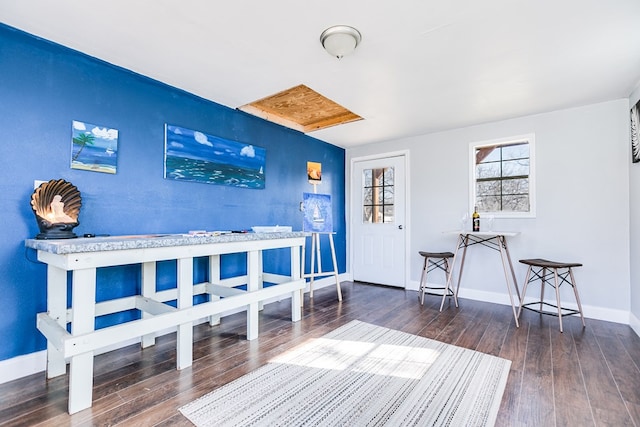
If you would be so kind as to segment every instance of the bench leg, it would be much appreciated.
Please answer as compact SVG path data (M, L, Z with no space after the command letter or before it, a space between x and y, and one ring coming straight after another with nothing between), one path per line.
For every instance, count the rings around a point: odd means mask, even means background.
M143 263L141 269L141 285L142 295L147 298L156 299L156 262L152 261ZM155 345L155 333L151 334L147 334L141 337L141 344L142 348L146 348ZM152 315L144 311L142 313L142 318L144 319L153 317Z
M72 300L72 316L71 331L72 335L80 335L94 331L96 276L96 268L91 269L73 271ZM70 364L68 412L72 414L92 406L93 366L93 351L71 357Z
M247 273L248 279L247 288L247 292L252 292L258 290L259 280L259 258L260 254L259 251L251 251L247 253ZM259 306L258 302L251 302L247 308L247 340L253 340L258 337L259 317Z
M178 292L177 305L177 309L184 309L193 306L193 258L182 258L177 260L177 294ZM177 369L180 370L188 367L192 365L193 345L193 322L187 322L177 325L176 344L176 353Z
M298 290L292 292L292 304L291 308L292 312L292 322L297 322L301 320L301 292Z
M48 264L47 271L47 308L49 316L57 322L60 327L66 330L67 324L67 271ZM52 341L47 340L47 378L52 378L66 374L66 364L64 354L62 350L58 350Z

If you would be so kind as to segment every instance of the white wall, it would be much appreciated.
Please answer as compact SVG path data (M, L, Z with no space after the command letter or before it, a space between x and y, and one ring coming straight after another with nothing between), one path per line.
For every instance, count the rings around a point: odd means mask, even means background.
M638 261L640 258L640 163L631 164L629 177L630 185L630 261L631 268L630 277L631 282L630 293L630 311L631 309L630 323L637 334L640 335L640 264ZM631 95L629 101L629 109L640 100L640 85Z
M469 143L531 133L536 136L537 217L528 219L495 219L494 229L518 231L522 234L508 241L520 283L527 270L516 260L534 257L584 263L575 272L586 316L624 323L629 323L630 298L629 165L628 99L613 101L432 134L347 149L347 168L352 158L407 149L410 153L410 222L408 232L411 237L410 257L411 287L416 288L421 270L420 250L454 250L455 236L443 234L444 230L458 229L460 212L468 208L469 166ZM461 297L504 303L508 302L500 258L497 252L479 247L470 249L460 292ZM562 298L570 303L575 300L567 287L562 293Z

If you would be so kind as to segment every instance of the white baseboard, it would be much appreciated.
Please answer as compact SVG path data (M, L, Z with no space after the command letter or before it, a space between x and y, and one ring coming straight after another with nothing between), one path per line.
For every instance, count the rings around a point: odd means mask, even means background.
M41 372L45 375L46 365L46 350L36 352L19 356L6 360L0 361L0 384ZM140 343L140 339L134 339L119 343L115 345L101 349L95 352L96 355L104 353L134 344ZM326 287L335 286L335 281L332 276L314 280L314 291ZM241 308L222 313L221 317L228 316L243 311ZM265 304L284 300L290 298L282 297L275 297L265 301ZM157 332L155 336L161 336L170 333L175 332L175 328ZM341 281L349 280L347 274L341 274L338 279ZM194 323L198 324L206 322L206 318ZM309 292L308 283L305 289L305 293Z
M46 364L46 350L45 350L19 356L9 359L0 362L0 384L31 375L39 372L43 372L43 377Z
M640 320L632 313L630 313L629 318L629 324L636 334L636 335L640 336Z
M583 313L586 318L601 320L624 324L630 324L630 312L626 311L582 304ZM470 289L461 287L459 291L459 297L480 301L500 304L505 305L510 305L509 297L507 293L502 293L488 292L474 289ZM416 281L411 283L407 286L407 290L413 290L417 291L420 283ZM562 305L570 309L577 309L577 305L563 302ZM640 321L638 327L633 329L637 332L640 331ZM529 302L529 298L526 298L524 303Z

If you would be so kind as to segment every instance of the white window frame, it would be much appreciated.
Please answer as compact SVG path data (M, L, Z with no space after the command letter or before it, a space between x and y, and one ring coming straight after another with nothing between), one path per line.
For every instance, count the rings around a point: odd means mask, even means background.
M469 211L472 212L476 203L476 179L475 170L476 166L475 159L475 153L476 149L488 146L501 145L507 145L522 142L528 142L529 146L529 212L523 212L504 211L486 212L480 211L481 216L492 216L495 218L534 218L536 215L536 182L535 175L536 171L535 152L535 133L521 135L491 140L472 142L469 146Z

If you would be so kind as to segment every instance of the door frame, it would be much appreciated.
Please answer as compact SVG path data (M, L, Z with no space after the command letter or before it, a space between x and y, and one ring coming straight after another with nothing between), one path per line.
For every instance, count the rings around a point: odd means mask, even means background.
M351 158L349 164L349 170L347 175L349 178L349 184L346 189L348 198L347 209L347 227L348 231L347 248L348 257L347 262L347 272L348 270L353 281L353 271L352 269L354 257L354 238L352 224L353 217L355 209L354 200L355 189L354 164L363 161L377 160L395 157L402 157L404 162L405 184L405 193L404 208L405 216L403 224L405 231L405 241L404 256L405 260L404 283L404 290L410 282L410 257L409 250L411 246L411 236L410 232L411 228L410 201L410 172L409 168L410 162L410 150L400 150L398 151L388 152ZM357 191L360 191L359 186Z

